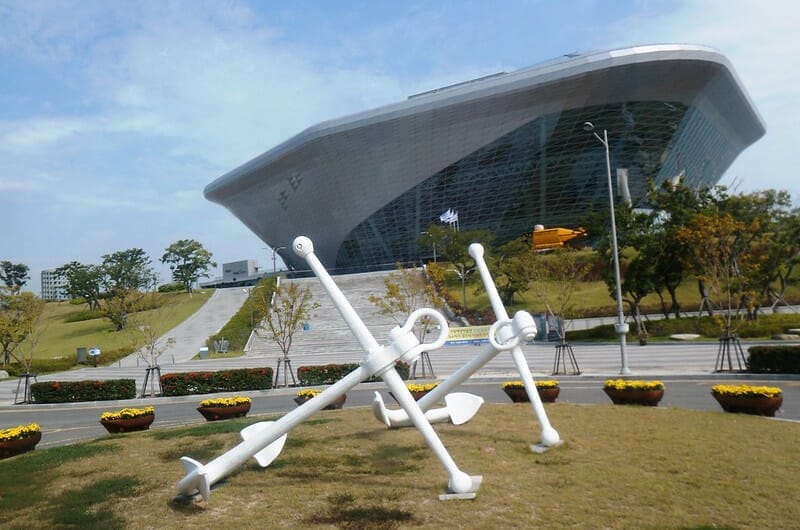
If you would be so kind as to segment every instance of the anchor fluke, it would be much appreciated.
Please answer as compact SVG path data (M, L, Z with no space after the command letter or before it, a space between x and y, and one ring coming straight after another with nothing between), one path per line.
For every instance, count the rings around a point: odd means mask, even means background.
M282 450L286 440L288 433L286 433L260 451L253 455L258 464L263 468L269 466L270 463L275 460ZM263 434L267 431L274 422L272 421L264 421L247 426L240 432L241 438L245 441Z
M180 493L189 496L199 493L206 502L210 495L210 482L204 465L201 463L189 457L185 456L180 458L180 462L187 474L178 484L178 489Z
M450 420L455 425L459 425L468 422L477 413L484 401L482 397L473 394L461 392L447 394L444 399L446 407L450 414Z

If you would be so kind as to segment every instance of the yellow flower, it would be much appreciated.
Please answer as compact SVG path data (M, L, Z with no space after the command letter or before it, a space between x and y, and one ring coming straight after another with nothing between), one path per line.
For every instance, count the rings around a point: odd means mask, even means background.
M32 423L27 425L21 425L8 429L0 430L0 442L16 440L30 437L41 431L39 425L35 423Z
M113 412L105 412L101 414L100 421L110 421L122 419L129 419L143 416L154 415L154 406L148 406L140 409L134 408L125 408L119 411Z
M411 392L424 392L429 391L437 387L439 383L434 383L418 384L410 383L406 384L407 389Z
M318 390L310 389L306 389L298 392L297 395L298 398L306 399L310 399L322 393Z
M542 380L540 381L535 381L535 385L537 389L548 389L555 388L559 387L559 381L555 380ZM504 382L501 388L506 389L520 389L524 388L524 382L518 380Z
M765 397L770 398L777 397L782 395L782 391L780 387L758 386L748 385L744 384L740 385L727 385L722 384L712 386L711 390L712 394L731 396L752 397Z
M629 380L617 379L615 380L606 380L604 386L605 389L609 389L627 391L643 391L662 390L665 388L663 382L659 381L651 381Z
M214 398L201 401L200 406L203 407L232 407L244 405L251 403L251 398L240 396L233 396L235 397L221 398Z

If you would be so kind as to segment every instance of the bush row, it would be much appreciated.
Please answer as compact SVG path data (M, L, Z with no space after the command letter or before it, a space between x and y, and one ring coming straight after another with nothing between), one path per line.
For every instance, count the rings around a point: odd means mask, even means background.
M355 369L359 367L359 363L346 363L342 364L335 364L304 366L300 366L297 370L297 375L299 386L306 386L332 384L340 380ZM407 380L409 376L409 365L404 362L397 362L395 366L402 379ZM377 376L373 376L364 382L376 382L382 379Z
M53 403L131 399L136 396L136 387L134 379L115 379L117 380L93 381L89 380L83 381L59 382L61 381L34 383L31 387L34 403Z
M748 349L748 371L752 373L800 373L800 346L792 345L780 345L776 346L753 346Z
M273 372L270 367L259 368L236 369L212 372L167 373L161 376L162 396L170 396L235 391L272 389L272 380Z
M42 374L67 371L76 365L76 354L72 353L73 354L50 358L34 358L32 365L32 372L38 375ZM109 365L133 353L133 350L129 347L125 347L111 350L103 350L101 355L98 360L98 364ZM18 377L24 375L25 369L21 363L14 362L2 367L9 375ZM91 365L91 360L86 362Z

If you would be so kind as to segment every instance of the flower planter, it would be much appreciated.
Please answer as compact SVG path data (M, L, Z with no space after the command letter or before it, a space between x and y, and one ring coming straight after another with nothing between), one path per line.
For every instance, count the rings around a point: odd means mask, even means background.
M26 437L14 440L0 441L0 459L11 457L34 449L35 445L41 440L41 432L38 432Z
M603 388L604 391L609 397L615 405L634 405L657 406L664 394L664 389L652 390L622 390L610 388Z
M409 390L410 395L411 394L415 401L419 401L419 400L430 392L430 390L420 391ZM393 393L390 390L389 394L393 399L397 400Z
M343 406L346 400L346 394L342 394L335 400L330 404L324 407L323 410L334 410L343 408ZM309 397L309 398L299 396L294 398L294 400L297 404L299 406L303 404L313 398Z
M110 420L99 420L109 433L120 433L136 431L148 430L150 425L154 422L155 415L151 414L135 417Z
M530 402L529 397L524 387L504 387L503 390L514 403L525 402ZM537 386L537 391L542 402L545 403L554 403L556 400L560 393L560 387L555 387L541 388Z
M545 403L554 403L558 397L560 393L560 387L555 387L553 388L537 388L538 393L542 402Z
M236 417L244 417L249 411L251 407L251 403L244 403L246 404L224 407L206 407L202 406L197 408L198 412L208 421L224 420Z
M745 413L770 417L774 417L777 410L781 407L783 400L781 395L772 397L760 396L739 396L719 394L712 392L712 396L716 399L724 411L734 413Z

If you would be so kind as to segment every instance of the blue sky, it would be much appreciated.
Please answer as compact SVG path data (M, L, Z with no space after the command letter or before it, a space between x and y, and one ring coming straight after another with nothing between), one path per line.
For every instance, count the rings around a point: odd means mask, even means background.
M404 99L407 95L503 70L510 71L573 52L664 42L704 44L717 48L730 59L767 124L768 135L741 155L721 182L745 191L772 188L788 190L800 206L800 181L794 173L799 164L800 72L796 67L800 51L800 3L793 1L547 1L543 0L375 2L335 1L274 2L236 1L116 1L0 0L0 209L4 218L0 235L0 258L27 264L31 270L30 288L39 290L39 271L73 261L99 263L103 254L134 247L146 249L166 282L169 273L156 262L170 243L183 238L198 239L220 263L251 258L270 269L271 251L224 208L203 199L202 189L214 179L317 122Z

